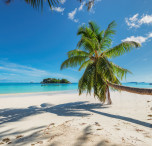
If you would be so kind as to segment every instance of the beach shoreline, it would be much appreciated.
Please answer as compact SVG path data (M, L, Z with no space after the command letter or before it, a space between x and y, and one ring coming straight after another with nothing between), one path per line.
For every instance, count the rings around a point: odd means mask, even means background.
M7 138L9 139L10 145L40 145L44 145L44 146L56 144L56 145L71 146L83 144L88 146L107 145L136 145L140 146L144 145L149 146L151 145L152 131L152 119L149 115L152 113L151 109L152 105L152 97L150 96L132 94L125 92L119 92L111 92L111 96L113 103L112 105L101 104L99 101L92 96L87 96L84 94L80 96L76 93L69 92L65 93L59 92L56 94L43 93L31 94L22 94L10 95L6 98L4 97L0 97L0 143L3 142L3 145L7 145L8 142L2 141Z
M18 96L31 95L37 95L44 94L42 95L47 94L59 94L64 93L62 94L67 93L77 92L77 89L72 89L70 90L65 90L53 91L39 92L31 92L17 93L10 93L0 94L0 98L4 96L4 97L9 96L9 97L13 96L17 96L20 95Z

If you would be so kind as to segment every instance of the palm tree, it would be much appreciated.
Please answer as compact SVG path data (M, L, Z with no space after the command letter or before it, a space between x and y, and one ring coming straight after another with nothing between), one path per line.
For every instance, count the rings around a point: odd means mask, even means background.
M78 30L77 35L81 35L81 38L77 45L77 49L68 52L68 59L63 62L61 66L61 69L80 66L79 71L85 68L84 74L82 76L78 84L79 94L82 94L82 92L87 91L87 93L91 94L92 89L94 93L94 96L98 98L100 101L104 103L107 98L109 104L113 103L112 102L110 96L109 86L116 89L121 90L127 91L140 94L146 94L148 93L152 94L152 90L149 92L150 91L144 89L144 91L141 89L140 91L135 88L121 86L121 84L120 80L121 80L125 77L127 73L131 73L130 71L119 66L110 61L110 59L124 54L130 51L135 48L139 47L141 45L138 43L133 41L129 41L123 42L120 44L114 47L110 48L112 43L112 39L111 38L114 33L115 35L115 32L114 27L117 25L114 21L109 24L107 29L102 31L100 31L99 27L93 22L89 22L89 27L85 26L81 26Z

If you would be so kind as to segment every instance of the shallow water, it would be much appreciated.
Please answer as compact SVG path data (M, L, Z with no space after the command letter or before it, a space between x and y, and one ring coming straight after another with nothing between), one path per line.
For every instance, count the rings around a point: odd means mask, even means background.
M56 84L42 85L39 83L0 83L0 94L16 93L25 93L40 92L56 91L76 90L78 88L78 84L72 83L74 84Z
M39 83L0 83L0 94L18 93L27 93L40 92L57 91L63 91L72 90L76 90L78 89L78 85L77 83L67 84L51 84L43 86ZM127 86L143 88L152 88L152 85L148 84L150 83L123 83L123 85Z

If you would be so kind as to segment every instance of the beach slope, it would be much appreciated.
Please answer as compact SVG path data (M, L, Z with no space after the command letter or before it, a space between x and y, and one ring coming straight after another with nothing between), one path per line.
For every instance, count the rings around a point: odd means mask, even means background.
M61 146L101 146L105 145L110 146L119 145L123 145L151 146L152 132L152 96L144 96L122 92L112 92L111 95L113 101L113 105L103 105L96 99L92 96L86 96L84 93L82 96L78 96L78 93L65 92L65 93L59 92L55 94L50 93L16 94L4 95L0 95L0 143L1 145L24 146L28 145Z

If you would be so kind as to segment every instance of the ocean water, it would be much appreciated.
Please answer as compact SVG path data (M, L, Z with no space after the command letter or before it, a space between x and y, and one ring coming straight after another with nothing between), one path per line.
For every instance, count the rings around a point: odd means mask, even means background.
M57 91L75 90L79 89L78 88L78 84L77 83L69 84L56 84L42 85L39 83L0 83L0 94L18 93L26 93L41 92Z
M43 86L39 83L0 83L0 94L18 93L26 93L41 92L58 91L76 90L75 91L78 89L78 85L77 83L69 84L51 84ZM127 86L143 88L152 88L152 85L148 84L150 83L123 83L123 85Z
M138 82L130 82L126 83L123 83L124 86L136 87L139 88L152 88L152 83Z

